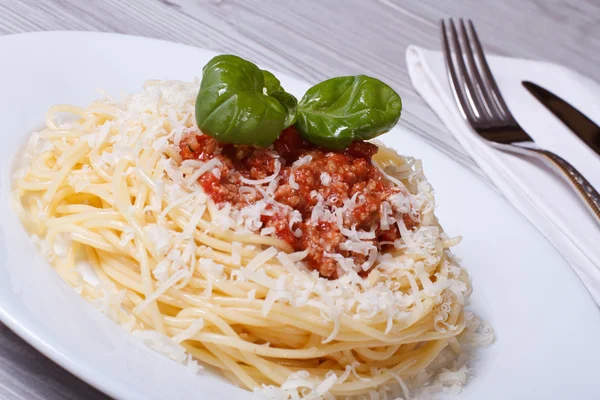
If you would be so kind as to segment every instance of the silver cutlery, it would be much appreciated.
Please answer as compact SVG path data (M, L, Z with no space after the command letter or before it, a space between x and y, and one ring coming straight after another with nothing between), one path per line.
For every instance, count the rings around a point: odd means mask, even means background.
M505 102L492 75L474 26L472 22L468 21L468 29L463 20L459 20L459 30L451 18L448 25L442 19L441 27L443 50L451 88L457 104L462 116L477 133L492 146L501 150L536 157L547 163L560 173L576 191L598 223L600 223L600 195L581 173L576 170L570 163L551 151L545 150L536 145L534 141L519 125L512 115Z
M525 88L573 132L587 145L600 156L600 127L577 109L555 94L544 88L532 82L526 81L521 82Z

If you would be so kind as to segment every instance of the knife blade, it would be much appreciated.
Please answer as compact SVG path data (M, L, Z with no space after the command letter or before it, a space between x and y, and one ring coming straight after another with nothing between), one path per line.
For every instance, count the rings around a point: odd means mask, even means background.
M522 81L523 86L572 131L586 144L600 156L600 127L578 110L572 106L560 97L536 84L528 81Z

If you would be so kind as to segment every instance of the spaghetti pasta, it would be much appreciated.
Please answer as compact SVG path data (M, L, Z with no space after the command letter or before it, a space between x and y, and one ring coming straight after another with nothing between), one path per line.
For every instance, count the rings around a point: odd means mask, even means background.
M298 251L272 232L253 228L257 221L248 216L232 217L231 207L216 204L196 180L217 164L183 161L178 148L187 134L194 131L194 101L199 85L175 81L148 81L142 92L125 97L122 101L100 100L85 108L61 105L49 109L45 128L30 139L14 183L14 207L29 232L39 241L57 272L85 298L100 305L107 314L155 348L182 362L192 358L216 368L238 385L273 397L300 398L375 396L386 391L380 389L422 373L443 351L460 349L457 339L468 322L463 309L471 291L468 276L447 248L457 242L444 234L433 213L434 199L418 160L402 157L381 145L373 159L380 172L406 195L403 199L416 212L417 224L410 230L402 221L388 220L382 223L397 223L401 236L390 251L378 251L365 275L350 269L336 279L327 279L305 267L306 251ZM273 177L247 183L241 194L251 196L266 189ZM96 282L83 279L77 265L83 259L94 272ZM345 257L331 254L342 265Z

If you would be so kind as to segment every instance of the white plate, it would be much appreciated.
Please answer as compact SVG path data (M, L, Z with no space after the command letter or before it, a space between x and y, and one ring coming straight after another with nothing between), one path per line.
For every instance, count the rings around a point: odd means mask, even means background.
M101 87L117 97L121 90L138 91L144 80L152 78L192 80L215 53L182 45L142 38L107 34L106 33L41 33L0 37L0 52L3 62L0 78L0 156L3 172L0 192L0 319L39 350L67 369L108 394L122 399L251 398L250 394L209 373L193 377L182 366L143 346L85 302L59 278L37 252L11 208L9 200L11 158L32 130L40 127L47 107L59 103L86 105L96 96L95 91ZM439 207L437 213L444 227L451 235L462 234L465 240L456 250L471 274L474 288L473 309L491 323L496 330L497 342L483 353L475 376L461 395L460 399L599 399L600 313L587 292L570 268L554 249L516 210L475 176L412 134L399 128L383 136L383 141L403 153L423 159L426 173L436 190ZM309 85L277 73L285 88L300 96Z

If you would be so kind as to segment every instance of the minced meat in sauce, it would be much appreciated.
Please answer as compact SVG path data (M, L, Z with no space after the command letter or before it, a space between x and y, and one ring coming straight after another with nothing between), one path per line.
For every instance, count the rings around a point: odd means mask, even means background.
M252 146L224 144L209 136L200 134L187 136L180 142L180 152L183 159L207 161L217 157L222 163L217 174L210 171L200 176L199 183L216 203L229 202L233 207L241 208L261 199L260 193L253 197L240 193L241 177L257 180L272 176L276 171L276 158L281 164L278 186L273 195L275 200L300 212L303 221L294 223L290 230L289 216L283 213L260 217L264 226L273 228L276 235L287 242L297 251L309 250L305 260L309 268L318 270L321 276L332 279L338 278L338 262L327 254L338 254L353 259L356 265L361 265L369 256L339 248L347 238L335 223L321 221L316 224L310 223L312 211L319 200L318 192L327 206L343 207L344 199L357 198L356 206L344 215L343 226L349 228L354 227L359 231L375 231L375 238L370 240L378 249L401 237L396 224L383 231L380 226L382 202L398 191L372 163L371 159L378 149L376 145L362 141L355 141L346 150L339 152L327 150L311 144L301 138L294 128L290 127L283 131L271 148L259 149ZM294 168L294 177L297 187L289 183L293 163L306 156L311 156L310 161ZM403 220L408 229L412 229L416 222L407 214L403 214ZM293 233L299 229L301 233L298 237Z

